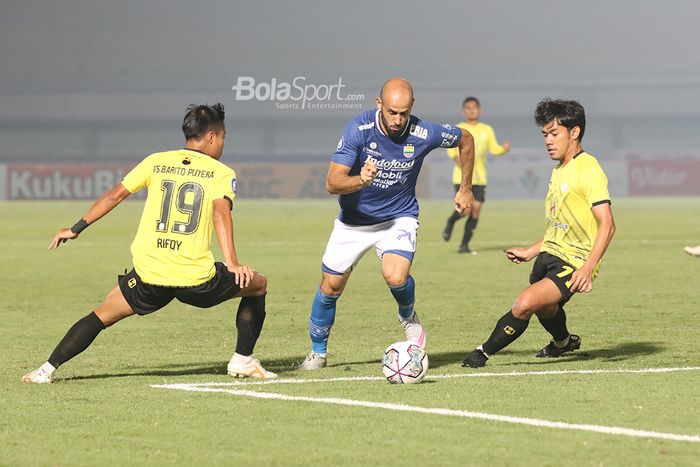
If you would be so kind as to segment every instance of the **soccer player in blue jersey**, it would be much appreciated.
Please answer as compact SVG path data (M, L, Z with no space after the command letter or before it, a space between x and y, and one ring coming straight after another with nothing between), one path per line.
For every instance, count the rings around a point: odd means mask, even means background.
M337 300L342 293L354 266L369 249L374 247L381 262L382 274L398 305L399 321L408 340L425 348L426 336L414 309L415 283L409 272L415 251L418 226L418 205L415 192L416 182L425 156L436 148L460 147L459 158L463 176L454 200L456 210L462 214L471 206L473 199L471 191L474 156L473 139L469 132L448 124L442 125L422 120L410 114L414 100L412 86L405 79L395 78L385 83L376 102L376 110L369 110L356 117L346 126L330 163L326 183L329 193L339 195L340 212L322 259L322 279L313 302L310 319L311 352L299 366L300 370L317 370L327 365L327 343L335 317Z

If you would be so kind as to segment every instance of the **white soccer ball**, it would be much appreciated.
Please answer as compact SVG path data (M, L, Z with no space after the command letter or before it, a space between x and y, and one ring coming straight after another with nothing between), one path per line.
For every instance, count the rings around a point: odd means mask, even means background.
M392 344L385 350L383 358L383 374L391 384L412 384L419 383L425 376L428 370L428 357L424 349L412 342L407 341L403 341Z

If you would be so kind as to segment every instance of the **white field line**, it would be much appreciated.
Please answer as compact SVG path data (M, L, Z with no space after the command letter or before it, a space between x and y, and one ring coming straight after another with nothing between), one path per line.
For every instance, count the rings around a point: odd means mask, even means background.
M253 391L249 390L206 387L200 387L194 384L190 385L181 384L177 385L153 385L152 387L184 390L194 392L211 392L226 393L238 396L287 401L306 402L371 408L405 412L409 412L467 418L541 427L593 432L605 434L688 442L700 442L700 436L630 429L621 427L581 424L575 424L537 419L459 410L425 407L339 398L293 396L283 394Z
M592 374L618 374L631 373L636 374L680 372L685 371L699 371L700 367L673 367L667 368L623 369L564 370L535 371L525 372L467 372L463 373L426 376L426 380L481 377L513 377L559 375ZM300 384L355 381L377 381L384 380L384 376L358 376L356 377L314 378L299 378L273 379L258 381L241 381L196 383L196 386L203 387L232 386L249 386L279 384ZM188 387L194 383L176 384L158 385L152 387L160 387L177 388L181 385Z

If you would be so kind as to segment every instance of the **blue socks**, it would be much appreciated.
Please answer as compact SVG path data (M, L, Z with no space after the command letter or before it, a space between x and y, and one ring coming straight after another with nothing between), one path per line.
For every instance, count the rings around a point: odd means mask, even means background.
M415 299L415 283L413 278L409 275L407 280L403 285L396 287L390 287L390 290L396 301L399 307L398 310L399 315L404 319L409 319L413 316Z
M335 296L326 295L318 288L313 301L309 323L309 330L313 352L325 356L327 353L327 345L331 329L334 323L336 311L336 304L339 297ZM398 305L398 313L404 319L409 319L413 316L415 299L415 282L410 274L404 285L389 288Z
M316 293L312 306L311 314L309 322L310 337L312 342L312 351L317 354L326 355L327 351L327 344L331 329L334 322L336 311L336 303L339 297L326 295L319 288Z

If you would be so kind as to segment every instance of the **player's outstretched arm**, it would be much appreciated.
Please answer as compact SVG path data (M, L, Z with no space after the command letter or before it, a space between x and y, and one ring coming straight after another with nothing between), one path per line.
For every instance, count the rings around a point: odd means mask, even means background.
M461 129L461 136L458 147L459 149L459 163L462 174L462 178L459 189L454 198L455 206L456 211L460 214L464 214L470 207L473 202L472 187L472 181L474 162L474 140L472 136L467 130Z
M541 249L542 240L539 241L527 248L512 247L505 250L504 251L508 259L512 262L516 264L523 262L529 262L538 255Z
M598 224L598 229L591 253L583 265L572 274L570 290L573 292L580 292L584 293L592 291L592 274L597 264L601 260L611 241L616 229L610 203L605 203L592 207L592 212Z
M350 176L349 173L351 168L345 165L334 162L330 163L326 181L326 186L327 190L330 194L339 195L352 193L360 190L371 184L377 176L378 170L374 162L367 161L361 169L360 174L355 176Z
M77 238L81 231L101 218L108 213L131 194L121 183L119 183L95 201L83 218L70 228L61 228L54 237L48 248L50 250L54 249L69 240Z
M248 266L242 265L239 263L235 247L230 201L223 199L218 199L213 201L213 221L217 239L225 262L229 271L234 274L236 284L243 288L248 287L254 275L254 271Z
M505 154L509 152L512 146L510 142L506 141L502 144L499 143L492 128L489 132L488 145L488 149L490 154L497 157Z

